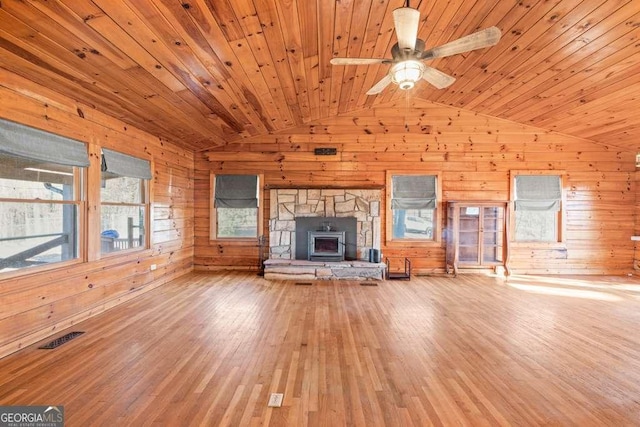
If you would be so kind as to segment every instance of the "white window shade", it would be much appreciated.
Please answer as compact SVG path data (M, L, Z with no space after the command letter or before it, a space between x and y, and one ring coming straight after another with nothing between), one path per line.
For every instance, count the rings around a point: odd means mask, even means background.
M23 125L0 119L0 151L10 155L56 164L79 167L89 167L89 161L86 146L81 142Z

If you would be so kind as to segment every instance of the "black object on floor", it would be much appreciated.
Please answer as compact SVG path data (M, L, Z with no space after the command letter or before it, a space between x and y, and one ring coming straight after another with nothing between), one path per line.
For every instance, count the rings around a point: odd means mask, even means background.
M410 280L411 276L411 261L407 258L404 259L404 272L390 272L390 260L388 257L386 260L387 267L386 270L386 280Z
M361 282L360 285L363 286L378 286L378 283L374 282Z
M295 285L298 286L310 286L313 284L310 282L296 282Z
M62 336L54 340L43 346L39 347L39 349L54 349L76 337L85 333L82 331L73 331Z

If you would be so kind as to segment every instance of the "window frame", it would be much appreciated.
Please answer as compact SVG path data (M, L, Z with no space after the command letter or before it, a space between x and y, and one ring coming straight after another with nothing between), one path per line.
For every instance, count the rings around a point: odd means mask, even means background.
M440 246L442 239L442 214L443 210L442 191L442 172L430 170L418 171L404 171L390 170L386 172L386 184L385 191L386 195L385 242L386 246L407 247L434 246ZM434 210L433 221L434 226L433 229L432 238L420 239L398 238L393 238L393 211L392 206L393 176L397 175L426 176L436 176L436 202Z
M510 170L510 193L509 212L510 216L509 233L511 237L510 245L514 247L522 247L529 246L551 248L565 248L566 244L566 171L562 170ZM555 233L556 237L555 241L516 240L516 212L515 208L516 194L516 176L524 176L558 176L560 180L561 193L560 208L557 213Z
M146 158L108 147L98 147L99 161L96 165L92 164L91 167L95 167L96 171L95 175L95 183L90 187L95 189L96 204L98 208L93 222L97 228L95 233L98 240L95 251L98 259L110 258L135 253L147 251L151 249L151 212L152 202L151 200L153 179L146 179L140 178L143 184L143 189L144 203L104 202L102 200L101 182L102 178L101 162L102 156L102 148L106 148L113 151L133 157L149 161L152 178L154 174L154 164L152 158ZM101 247L101 237L102 205L111 206L144 207L144 227L145 231L143 245L126 249L103 253Z
M238 173L228 172L220 173L210 172L210 201L209 206L210 210L209 233L209 240L212 242L223 242L226 244L245 244L249 242L253 243L263 235L264 225L264 208L263 204L264 200L264 174L258 173L236 172ZM215 206L216 175L253 175L257 176L258 183L257 196L258 198L256 236L254 237L217 237L217 208Z

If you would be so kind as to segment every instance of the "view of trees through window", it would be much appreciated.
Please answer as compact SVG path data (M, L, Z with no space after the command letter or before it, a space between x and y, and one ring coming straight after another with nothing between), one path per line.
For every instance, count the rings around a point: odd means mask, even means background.
M75 258L77 254L77 223L78 211L74 199L74 167L49 164L0 154L0 167L2 171L0 179L0 271L7 271Z
M222 238L244 238L257 237L257 208L217 208L217 237Z
M515 240L520 241L553 242L557 240L557 219L558 213L555 211L537 211L515 210Z

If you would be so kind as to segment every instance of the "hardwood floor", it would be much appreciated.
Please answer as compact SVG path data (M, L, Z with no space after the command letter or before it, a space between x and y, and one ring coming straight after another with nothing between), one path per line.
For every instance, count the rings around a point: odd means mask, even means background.
M248 273L193 274L163 286L74 327L87 333L54 350L40 350L33 346L0 360L0 405L64 404L68 426L105 425L362 425L418 426L479 425L638 425L640 421L640 280L633 278L572 278L514 277L507 282L480 275L414 278L409 282L380 282L378 286L360 286L358 282L316 282L311 286L296 286L290 282L269 282ZM282 408L266 408L271 392L285 393Z

